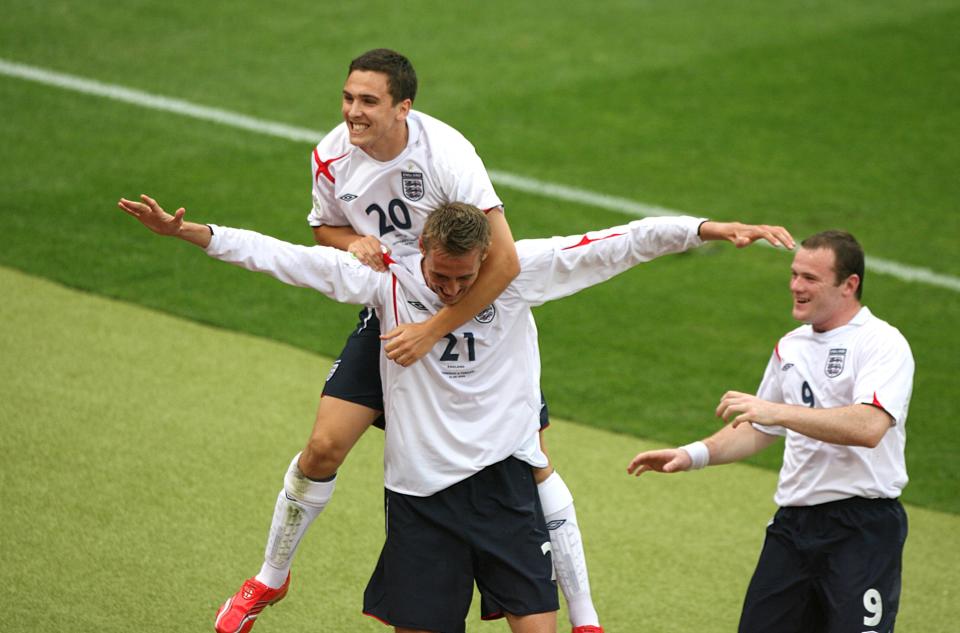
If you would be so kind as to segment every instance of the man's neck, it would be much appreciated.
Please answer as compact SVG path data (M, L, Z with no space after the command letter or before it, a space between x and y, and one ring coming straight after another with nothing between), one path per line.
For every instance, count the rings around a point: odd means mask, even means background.
M391 161L401 154L406 149L409 139L409 129L408 124L404 122L402 133L395 139L385 140L384 148L360 148L372 158L380 162L387 162Z
M831 331L848 324L859 312L863 306L859 302L855 302L850 306L843 309L834 314L831 318L820 324L812 324L814 331L820 333Z

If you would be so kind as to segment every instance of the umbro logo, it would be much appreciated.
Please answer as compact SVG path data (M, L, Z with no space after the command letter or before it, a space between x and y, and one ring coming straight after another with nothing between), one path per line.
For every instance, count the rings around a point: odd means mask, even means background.
M781 369L785 372L794 367L794 363L787 363L783 365Z
M548 531L556 530L564 524L567 520L561 519L559 520L552 520L546 524Z
M353 194L348 193L340 196L338 198L346 202L349 202L357 198L357 196Z
M327 376L326 380L327 382L333 377L337 370L341 361L338 358L333 364Z
M429 311L423 304L417 301L408 301L408 305L409 304L415 308L422 311Z

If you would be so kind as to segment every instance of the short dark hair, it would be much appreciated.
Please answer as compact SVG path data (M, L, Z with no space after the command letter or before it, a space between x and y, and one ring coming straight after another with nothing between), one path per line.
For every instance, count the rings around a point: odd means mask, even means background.
M387 75L389 92L393 100L393 106L407 98L413 103L417 90L417 77L412 64L406 57L399 53L389 49L381 48L368 51L353 60L349 67L348 75L355 71L367 71L380 72Z
M854 236L847 232L836 230L829 230L812 235L801 242L801 247L809 250L826 249L833 251L835 258L835 264L836 286L842 283L850 276L856 274L859 278L859 284L856 291L856 299L861 299L864 281L865 267L865 257L863 249Z
M483 252L489 247L491 240L491 230L485 214L475 206L459 202L451 202L443 205L430 213L426 220L421 236L422 247L426 253L435 248L441 250L448 255L455 256L464 255L478 248Z

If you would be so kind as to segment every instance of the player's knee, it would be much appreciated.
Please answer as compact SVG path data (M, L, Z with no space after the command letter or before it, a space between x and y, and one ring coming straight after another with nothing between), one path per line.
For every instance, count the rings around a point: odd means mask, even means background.
M342 464L348 454L350 446L336 440L336 438L324 433L314 433L310 438L301 456L299 464L302 472L307 476L314 479L318 479L332 476Z
M308 522L313 520L323 509L330 500L336 485L336 478L317 482L304 473L299 465L301 453L292 460L284 479L284 489L278 500L278 508L283 507L282 513L285 521L299 529L300 520L299 515L305 513Z

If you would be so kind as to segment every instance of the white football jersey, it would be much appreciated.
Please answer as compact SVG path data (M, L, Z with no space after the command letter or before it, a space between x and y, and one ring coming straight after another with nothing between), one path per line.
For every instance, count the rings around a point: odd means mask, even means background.
M682 251L702 243L696 235L700 220L693 218L649 218L603 231L579 236L520 241L516 244L522 271L496 301L463 326L447 335L422 360L407 368L381 357L386 423L385 459L385 486L395 492L416 496L430 496L512 455L538 468L547 464L538 442L540 399L540 361L531 307L569 294L605 280L637 264L667 253ZM377 307L386 331L399 324L425 321L443 305L425 283L419 253L399 261L388 258L390 273L378 273L362 265L347 254L332 248L297 246L248 231L216 227L207 254L252 270L264 271L289 284L313 288L339 301Z
M311 161L313 182L313 206L308 216L310 226L351 226L358 234L374 236L391 249L395 258L418 252L418 241L427 215L442 204L452 202L466 202L484 211L503 205L494 190L483 163L472 144L455 129L428 115L411 110L407 117L408 145L393 161L379 162L349 141L346 124L342 123L324 137L314 150Z
M904 455L906 437L905 428L913 381L914 362L909 345L899 330L874 315L864 306L846 325L824 332L815 332L810 324L799 327L780 339L772 355L757 394L761 399L795 405L823 408L836 408L861 403L880 407L891 417L893 424L876 448L829 444L780 427L753 426L761 431L786 437L783 462L774 501L780 506L809 506L852 497L875 498L897 498L908 481Z

